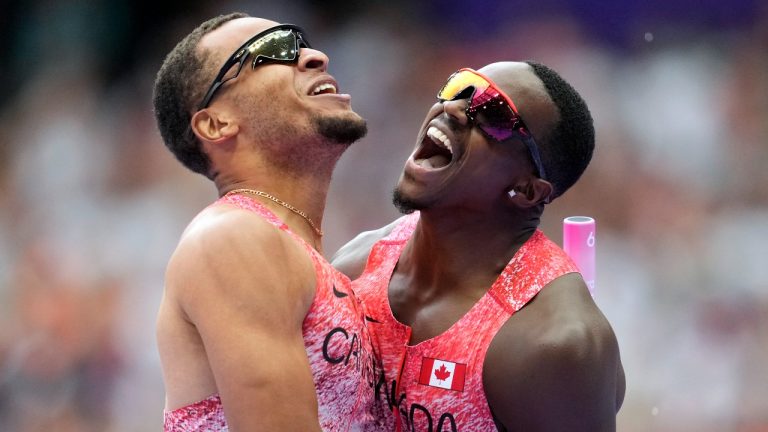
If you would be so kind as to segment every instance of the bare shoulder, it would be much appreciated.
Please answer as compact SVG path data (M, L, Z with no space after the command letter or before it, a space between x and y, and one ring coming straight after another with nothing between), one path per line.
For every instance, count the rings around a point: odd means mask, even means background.
M194 309L196 300L203 300L202 307L212 298L238 298L242 295L248 297L271 294L257 289L261 286L267 287L277 283L282 287L281 292L273 293L275 297L286 294L305 295L310 302L314 285L314 273L311 259L302 246L286 233L276 228L266 220L251 212L226 205L217 205L204 210L186 229L169 263L166 274L166 294L176 296L185 306ZM292 289L299 292L285 292Z
M375 230L362 232L353 239L340 248L331 258L331 264L338 270L346 275L351 279L355 279L361 275L364 270L369 255L372 248L375 243L388 235L399 224L400 218L383 227Z
M495 416L510 430L546 430L605 431L615 430L615 417L624 397L624 377L617 340L609 323L592 299L581 276L575 273L565 275L551 282L527 305L510 318L494 338L488 351L483 373L486 394Z

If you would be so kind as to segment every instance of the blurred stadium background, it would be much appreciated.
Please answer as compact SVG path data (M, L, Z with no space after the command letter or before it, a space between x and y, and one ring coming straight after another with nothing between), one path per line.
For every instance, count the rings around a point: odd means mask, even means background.
M559 243L563 216L587 214L598 221L597 301L617 332L627 376L627 395L618 419L619 431L768 431L768 93L768 4L759 0L492 1L488 0L232 1L4 0L0 7L0 431L160 431L164 395L154 337L155 312L161 296L164 266L185 224L216 195L206 180L183 169L161 144L151 109L151 87L162 58L181 37L206 18L234 10L304 26L314 46L330 55L330 71L353 98L353 107L369 121L369 135L346 153L335 172L325 220L327 256L360 231L379 227L397 216L389 197L422 120L444 78L461 66L479 67L492 61L534 59L554 67L586 97L596 121L598 145L593 163L579 184L547 209L542 228Z

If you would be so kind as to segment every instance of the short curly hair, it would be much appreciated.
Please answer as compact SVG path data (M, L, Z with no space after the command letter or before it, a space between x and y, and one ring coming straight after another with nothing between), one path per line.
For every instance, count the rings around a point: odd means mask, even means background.
M548 179L553 186L552 200L561 195L577 181L590 163L595 148L595 131L592 117L586 103L576 90L556 72L550 68L534 61L526 61L532 68L537 77L542 81L548 94L558 110L560 118L556 125L543 137L536 137L541 150L541 158L547 174Z
M154 112L160 133L165 144L181 163L194 172L199 173L211 178L210 161L202 149L199 141L190 128L192 112L204 95L207 86L216 72L215 67L209 60L211 53L207 51L198 54L197 46L202 37L231 20L250 16L244 13L236 12L213 18L201 24L179 42L166 57L156 77L153 96Z

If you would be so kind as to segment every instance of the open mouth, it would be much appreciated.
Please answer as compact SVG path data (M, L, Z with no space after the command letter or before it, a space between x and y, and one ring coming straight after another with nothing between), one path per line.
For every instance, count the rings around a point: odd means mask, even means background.
M425 168L431 168L435 169L442 168L448 165L452 159L453 153L450 140L445 134L433 126L430 126L425 135L420 148L414 156L414 162L418 165Z
M336 86L332 83L327 82L318 85L311 90L310 95L313 96L325 94L337 94L337 90Z

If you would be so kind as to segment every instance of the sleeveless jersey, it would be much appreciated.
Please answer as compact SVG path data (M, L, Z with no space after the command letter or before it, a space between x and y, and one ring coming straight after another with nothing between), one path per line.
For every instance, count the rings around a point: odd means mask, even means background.
M370 252L364 273L353 282L353 287L363 301L370 321L377 353L382 362L382 372L376 383L376 401L386 413L387 430L426 432L448 431L483 432L497 430L485 395L482 378L484 360L491 341L503 324L552 280L567 273L579 271L566 253L538 230L521 246L487 292L472 306L468 312L443 333L414 345L410 345L411 328L399 322L393 315L388 298L388 286L395 267L419 220L418 212L403 218L389 235L376 243Z
M358 297L352 292L350 280L332 267L321 255L265 207L250 197L235 194L220 198L216 203L226 203L256 213L281 230L286 232L304 247L312 259L316 275L315 297L302 324L304 341L311 368L317 395L319 422L324 431L351 431L372 430L370 425L375 422L373 404L374 367L378 362L374 360L371 338ZM164 432L216 432L228 430L221 401L217 393L206 399L178 409L164 412Z

